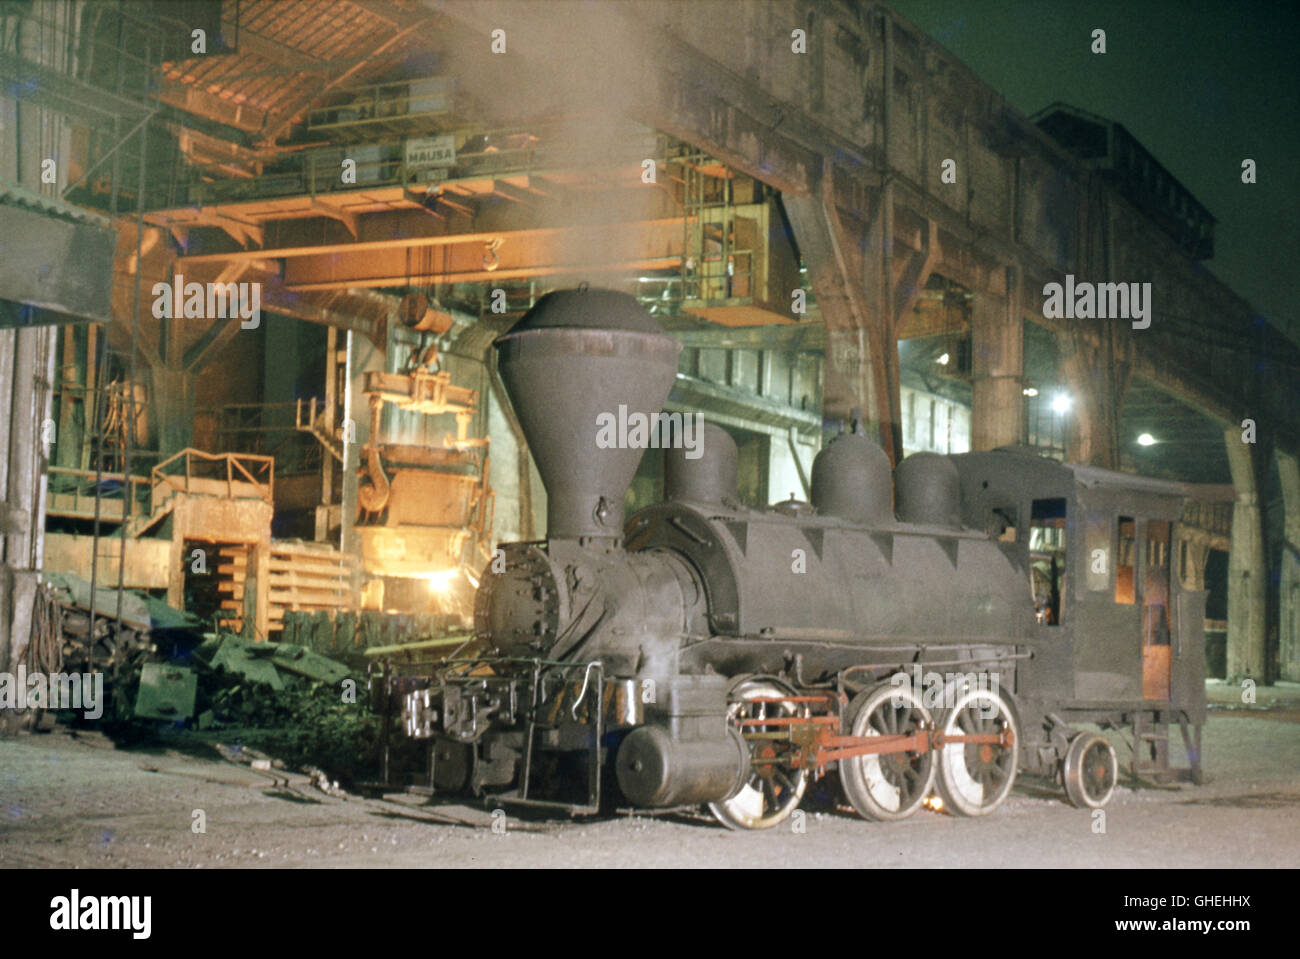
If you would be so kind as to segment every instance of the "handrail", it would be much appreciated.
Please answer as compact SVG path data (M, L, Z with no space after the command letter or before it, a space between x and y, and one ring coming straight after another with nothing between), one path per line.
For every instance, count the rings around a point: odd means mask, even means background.
M46 511L58 516L65 511L57 505L53 497L72 495L71 513L80 514L81 499L92 500L96 498L94 490L86 491L85 487L95 485L97 477L101 485L105 482L123 483L124 489L121 496L100 494L98 499L112 503L120 501L123 505L121 520L126 521L145 512L140 506L136 493L141 486L148 486L150 481L147 477L117 473L103 472L98 474L93 470L83 470L78 468L49 465L46 472L52 476L63 476L81 480L70 489L60 489L51 484L49 492L51 499Z
M260 497L267 502L273 502L274 457L257 454L235 453L213 454L191 448L187 448L174 454L153 468L151 472L154 487L166 486L178 492L189 493L191 479L205 478L193 475L193 464L195 460L210 463L220 463L224 468L227 498L233 499L233 486L236 481L236 470L246 478L248 482L256 487L265 488L265 493ZM169 475L164 471L183 459L184 465L184 477ZM266 474L265 480L259 480L256 474Z

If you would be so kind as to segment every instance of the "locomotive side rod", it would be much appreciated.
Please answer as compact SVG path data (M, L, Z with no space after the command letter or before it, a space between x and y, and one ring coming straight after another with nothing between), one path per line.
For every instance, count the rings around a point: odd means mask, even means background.
M780 727L785 731L742 733L747 740L792 740L795 729L810 730L812 735L788 764L794 769L808 764L815 767L819 776L827 764L858 756L909 753L922 754L951 745L984 745L1008 748L1016 742L1014 732L1008 728L996 733L962 734L946 734L936 729L922 729L910 735L856 737L839 735L830 732L827 727L840 725L840 716L816 716L758 718L741 720L741 727ZM829 697L769 697L756 701L772 702L817 702ZM787 762L781 757L755 757L751 761L754 766L770 766Z

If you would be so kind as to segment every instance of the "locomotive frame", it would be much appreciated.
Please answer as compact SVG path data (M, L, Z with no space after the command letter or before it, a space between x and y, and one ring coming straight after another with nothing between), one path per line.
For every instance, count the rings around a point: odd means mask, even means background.
M649 810L706 806L730 828L770 828L798 809L809 783L835 771L847 802L867 820L904 819L937 795L953 814L984 816L1002 804L1020 772L1059 777L1072 804L1096 808L1110 800L1120 772L1113 746L1081 724L1132 731L1133 775L1201 782L1200 729L1205 720L1203 592L1182 589L1175 554L1184 493L1178 484L1053 462L1022 448L959 455L913 454L892 471L883 451L858 433L842 433L816 457L811 500L757 509L735 501L736 449L722 429L706 426L704 457L666 450L666 499L623 520L622 500L642 451L598 449L593 428L600 411L625 406L655 419L675 375L677 346L629 296L585 289L546 295L497 345L501 373L549 494L547 539L502 545L478 588L475 640L442 661L379 664L371 683L386 735L399 708L407 736L429 743L424 791L466 794L576 815L595 814L613 802ZM1190 766L1171 768L1168 732L1180 727ZM929 691L907 676L938 677Z

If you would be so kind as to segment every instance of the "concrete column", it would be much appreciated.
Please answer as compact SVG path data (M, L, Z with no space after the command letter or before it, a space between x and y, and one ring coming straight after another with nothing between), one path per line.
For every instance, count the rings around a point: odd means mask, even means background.
M0 560L8 560L10 555L8 542L11 524L15 521L11 511L19 509L19 504L10 498L9 489L10 458L9 452L14 420L13 398L15 389L14 376L14 360L19 330L0 329L0 508Z
M9 466L5 499L9 506L12 521L8 532L5 560L15 568L28 569L33 567L36 526L43 520L38 511L38 490L40 469L40 423L44 416L44 397L40 382L44 378L45 356L42 349L50 331L41 327L17 330L11 380L11 420L7 455Z
M371 441L369 403L364 391L366 371L384 371L386 350L371 343L367 338L349 332L346 339L348 353L347 366L348 373L344 417L341 551L360 555L360 540L355 531L358 479L361 460L361 450Z
M1019 308L1019 283L1014 270L1008 267L1007 295L1001 297L982 292L977 294L973 302L972 328L973 368L972 401L972 450L981 451L1023 442L1025 433L1023 387L1023 323Z
M1225 430L1225 440L1236 498L1234 503L1228 578L1227 678L1232 683L1248 677L1261 684L1267 681L1266 657L1267 615L1266 588L1268 573L1260 496L1262 473L1259 464L1260 457L1254 445L1242 442L1240 429L1234 426Z
M1070 415L1066 460L1117 470L1120 465L1121 438L1119 433L1121 410L1129 379L1131 344L1124 341L1125 331L1112 323L1099 328L1099 343L1093 344L1082 336L1067 334L1057 339L1063 356L1061 370L1074 401Z
M265 544L248 544L244 583L241 638L250 641L259 641L267 639L269 634L269 549Z
M78 326L70 325L62 328L63 348L59 376L62 391L56 448L56 464L62 467L77 468L80 464L80 457L83 440L83 422L79 422L79 396L78 389L85 381L85 363L81 348L85 340L85 335Z
M185 552L184 523L173 522L173 536L169 547L167 583L167 602L173 609L184 610L185 565L189 558ZM211 575L216 576L217 554L215 548L208 548L208 562Z
M1277 461L1285 512L1284 533L1280 558L1279 599L1280 678L1289 681L1300 681L1300 459L1278 452Z
M890 196L883 192L876 200L873 210L843 209L836 203L832 170L825 170L819 196L786 195L782 203L794 230L826 329L826 355L823 419L847 426L851 409L861 410L865 434L880 443L894 459L902 451L894 449L901 438L898 410L897 346L890 311L890 276L885 239L892 221Z
M828 421L838 421L848 428L851 409L861 410L865 434L874 441L881 442L886 432L892 429L888 423L887 404L881 401L885 390L883 372L876 365L875 356L877 352L867 330L860 328L849 329L833 328L828 325L826 330L825 385L823 401L823 417Z
M1182 585L1185 590L1205 590L1205 571L1210 548L1208 542L1198 537L1190 537L1182 539L1182 545L1184 552L1181 567Z
M1073 401L1069 414L1066 460L1070 462L1087 464L1112 469L1118 469L1117 445L1118 418L1106 412L1112 408L1106 397L1099 395L1094 356L1081 350L1070 354L1062 364L1061 372Z
M195 414L195 375L181 368L159 365L151 368L153 408L157 419L158 445L162 459L191 446L193 442L193 430Z

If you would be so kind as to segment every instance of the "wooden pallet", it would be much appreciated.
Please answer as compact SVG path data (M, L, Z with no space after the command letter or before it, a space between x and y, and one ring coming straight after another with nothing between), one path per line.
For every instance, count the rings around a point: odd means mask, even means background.
M267 549L266 574L268 597L267 632L280 630L286 610L303 611L354 609L358 605L353 586L357 558L331 548L292 543L272 543ZM243 628L244 590L250 551L248 546L233 546L220 549L218 590L223 594L221 609L227 613L220 621L223 628L239 631Z

